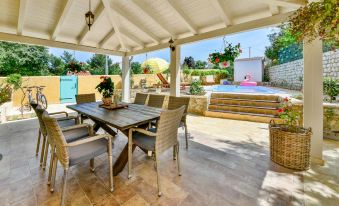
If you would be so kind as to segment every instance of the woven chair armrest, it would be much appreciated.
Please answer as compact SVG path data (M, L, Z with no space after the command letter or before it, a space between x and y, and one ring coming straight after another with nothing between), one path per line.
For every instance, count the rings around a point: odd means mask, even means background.
M69 143L65 146L70 147L76 146L90 142L91 142L104 138L109 139L107 138L111 138L111 136L106 134L100 134L102 135L89 136L79 140Z
M136 131L142 133L149 136L155 136L158 134L145 130L146 129L136 128L131 128L132 133L134 131Z
M50 116L62 114L65 114L66 117L68 117L68 113L64 111L59 111L61 112L48 113Z
M90 130L94 130L93 129L92 125L85 123L81 124L76 125L63 128L62 127L62 132L73 130L80 129L86 127Z
M57 118L57 121L61 121L72 120L72 119L76 120L79 118L76 116L66 116L68 117L63 117Z

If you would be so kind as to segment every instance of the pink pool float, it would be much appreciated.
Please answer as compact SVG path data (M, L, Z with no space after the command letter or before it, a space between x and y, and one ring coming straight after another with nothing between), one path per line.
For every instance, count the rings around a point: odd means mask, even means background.
M257 86L257 82L251 81L252 77L250 74L247 74L244 79L240 84L240 86Z

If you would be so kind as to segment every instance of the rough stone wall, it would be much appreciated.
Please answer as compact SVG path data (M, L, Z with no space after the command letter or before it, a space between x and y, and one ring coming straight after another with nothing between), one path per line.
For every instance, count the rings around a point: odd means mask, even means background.
M273 66L268 69L270 81L273 85L285 88L294 89L298 90L301 89L303 82L303 59L298 60L279 65ZM323 67L324 71L323 73L324 77L328 77L336 79L339 79L339 50L334 51L330 51L323 54Z

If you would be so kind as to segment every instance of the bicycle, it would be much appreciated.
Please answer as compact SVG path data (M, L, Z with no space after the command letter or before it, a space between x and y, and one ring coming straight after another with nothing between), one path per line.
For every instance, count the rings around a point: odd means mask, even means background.
M32 86L30 87L22 87L27 90L28 96L28 101L24 106L23 104L23 109L25 109L29 111L31 111L32 108L30 104L34 99L33 100L33 96L32 92L33 88L36 88L36 100L37 104L41 106L45 109L47 109L48 105L46 96L42 93L43 89L46 86Z

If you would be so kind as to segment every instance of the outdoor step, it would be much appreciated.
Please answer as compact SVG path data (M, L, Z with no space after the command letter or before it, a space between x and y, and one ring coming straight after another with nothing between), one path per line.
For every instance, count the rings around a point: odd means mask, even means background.
M251 100L249 101L245 100L229 99L211 99L210 102L210 104L215 105L235 105L244 106L261 107L274 108L278 108L280 102L271 102L265 101L259 100L261 101L255 101Z
M225 111L214 110L210 110L205 112L205 116L210 117L220 118L229 119L239 120L257 122L268 123L272 120L273 120L277 123L281 123L282 121L283 120L273 115L254 114L250 113L239 112Z
M277 115L277 112L275 108L266 108L250 107L234 105L209 105L208 109L211 110L225 111L240 112L252 114L269 115Z
M272 101L279 102L280 97L276 95L267 95L251 94L229 93L212 93L211 96L212 99L234 99L251 100L257 100Z

